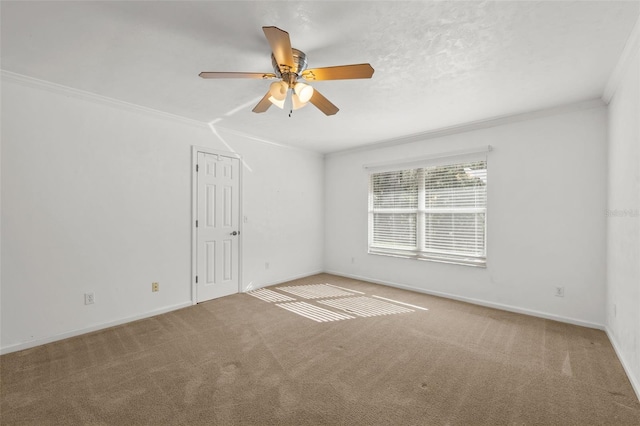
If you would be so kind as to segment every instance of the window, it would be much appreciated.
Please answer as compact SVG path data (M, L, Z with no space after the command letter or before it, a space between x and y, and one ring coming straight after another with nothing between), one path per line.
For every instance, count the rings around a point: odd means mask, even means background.
M370 177L369 202L369 253L394 255L470 265L486 266L486 231L487 171L486 160L372 173Z

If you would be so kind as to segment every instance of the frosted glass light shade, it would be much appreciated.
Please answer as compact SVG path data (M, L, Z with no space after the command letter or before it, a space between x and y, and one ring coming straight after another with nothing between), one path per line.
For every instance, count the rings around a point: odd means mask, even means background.
M288 85L283 81L279 81L271 84L269 91L272 98L279 101L284 101L288 90Z
M307 102L302 102L299 97L296 93L293 93L292 96L292 106L293 110L296 110L301 108L307 105Z
M270 96L268 100L274 105L282 109L284 108L285 99L278 100L272 96Z
M305 103L309 101L313 95L314 91L313 87L303 83L296 83L294 87L294 91L297 96L302 103Z

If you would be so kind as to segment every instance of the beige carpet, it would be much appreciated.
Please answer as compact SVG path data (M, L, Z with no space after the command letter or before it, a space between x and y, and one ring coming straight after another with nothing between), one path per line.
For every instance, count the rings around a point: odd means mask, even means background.
M170 313L0 357L1 399L0 421L2 425L23 424L186 425L209 424L304 425L336 424L353 425L471 425L530 424L585 425L589 424L640 425L640 405L604 332L323 274L269 288L273 294L238 294ZM315 296L283 287L327 283L344 288L347 294L322 294ZM339 319L319 321L326 313L313 319L279 305L310 306L313 312L331 311ZM429 309L425 310L377 298L373 295ZM370 300L382 301L405 310L377 304L374 309Z

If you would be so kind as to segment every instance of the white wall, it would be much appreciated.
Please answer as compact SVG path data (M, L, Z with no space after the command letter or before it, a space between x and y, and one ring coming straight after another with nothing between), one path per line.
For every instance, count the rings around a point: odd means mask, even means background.
M238 151L253 171L244 173L244 213L250 221L243 227L243 284L245 288L313 273L322 269L322 251L309 248L302 238L322 239L322 158L316 154L276 147L236 137L226 145L206 126L185 122L133 107L31 82L2 76L2 131L1 196L2 200L1 319L1 350L6 352L191 304L191 145ZM88 291L95 292L96 303L85 307L83 296ZM295 179L280 166L283 157L296 173ZM161 292L151 293L149 284L158 280ZM271 261L271 268L264 275L264 261Z
M602 328L605 320L605 219L603 213L606 203L606 108L597 106L468 132L410 143L330 155L325 159L325 264L327 270L335 273L447 296ZM368 177L363 164L410 158L488 145L495 149L488 154L488 202L487 269L367 254L367 199ZM554 286L565 286L565 298L554 296Z
M640 118L640 78L639 53L636 49L609 106L609 149L607 221L607 330L639 398L640 398Z

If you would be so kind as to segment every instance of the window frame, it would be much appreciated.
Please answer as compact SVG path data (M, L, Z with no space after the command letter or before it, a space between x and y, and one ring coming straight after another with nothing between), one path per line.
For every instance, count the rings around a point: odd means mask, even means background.
M368 254L407 258L485 268L487 263L487 235L488 187L485 180L484 207L468 207L470 206L442 208L427 207L425 201L426 197L425 179L424 174L426 169L436 167L456 166L463 164L478 162L484 162L485 173L488 169L488 160L485 155L468 158L462 158L446 157L436 162L405 163L397 166L376 167L366 167L369 173L368 204ZM476 256L461 252L457 253L445 250L427 249L426 225L427 215L439 213L460 214L484 214L482 256ZM407 171L418 170L418 203L417 208L374 208L374 176L381 173ZM374 226L375 214L415 214L416 246L410 249L389 247L374 244Z

